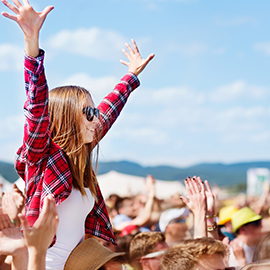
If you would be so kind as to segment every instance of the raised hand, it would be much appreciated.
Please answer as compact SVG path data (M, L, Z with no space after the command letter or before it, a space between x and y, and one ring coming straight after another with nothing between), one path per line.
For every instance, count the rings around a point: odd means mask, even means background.
M16 228L14 224L11 221L8 215L3 213L1 207L0 210L0 253L1 259L4 259L6 255L12 255L13 265L13 269L26 269L27 267L27 250L23 237L18 228Z
M29 226L29 223L24 215L20 214L19 215L23 229L26 244L30 249L34 249L40 252L46 254L46 251L53 239L54 235L55 235L59 220L54 199L50 194L44 200L43 208L38 218L31 229Z
M35 11L29 3L28 0L23 0L23 5L21 4L19 0L13 0L14 5L11 4L5 0L2 0L2 3L7 6L10 10L14 12L16 15L12 15L2 11L2 15L6 17L17 22L23 31L26 37L30 38L38 33L41 28L44 21L47 15L53 8L54 7L50 6L46 7L43 11L39 13Z
M206 188L207 188L205 193L207 198L207 215L214 215L215 213L215 197L210 186L208 181L206 179L204 182L206 186Z
M206 213L207 205L205 191L205 187L200 178L195 176L193 178L189 177L185 180L185 185L188 193L188 197L186 198L182 196L181 197L183 201L192 212L193 212L194 216L194 238L198 238L202 237L207 236L206 225Z
M24 206L24 198L23 194L18 188L15 183L14 185L13 183L13 192L7 192L3 195L2 200L2 209L4 213L8 214L10 219L14 222L18 228L20 225L20 221L18 217L18 214L21 213Z
M2 0L2 3L8 7L11 11L15 13L15 16L5 12L1 12L3 16L14 21L18 23L24 34L25 38L26 53L30 56L36 57L39 53L39 47L38 42L39 36L39 32L43 24L45 19L48 14L53 8L53 6L48 6L41 12L36 12L29 3L28 0L23 0L23 4L18 0L13 0L14 5L5 0Z
M18 218L19 210L16 205L15 201L14 201L12 193L8 192L6 192L2 198L2 208L4 213L8 214L10 219L14 221Z
M145 188L147 192L149 197L154 197L155 195L155 178L151 175L147 175L146 179L145 180Z
M205 187L203 183L201 181L199 177L198 178L194 176L193 178L188 177L185 181L185 185L188 193L188 197L186 198L182 196L181 197L184 202L191 211L195 214L203 213L205 215L207 207L206 200Z
M132 44L133 48L131 48L129 44L125 44L128 50L128 52L125 50L124 49L122 50L125 55L129 61L130 62L128 62L121 60L119 61L123 64L129 67L129 72L131 72L137 76L142 72L149 62L153 59L154 55L155 54L151 54L145 59L142 58L138 48L134 40L132 38Z

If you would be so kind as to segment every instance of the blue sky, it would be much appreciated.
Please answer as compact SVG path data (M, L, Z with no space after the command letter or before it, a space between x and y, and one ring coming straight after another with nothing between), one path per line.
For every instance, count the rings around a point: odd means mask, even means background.
M50 88L66 84L75 84L86 87L92 93L95 103L99 103L125 73L128 69L118 61L125 58L121 51L125 42L135 39L144 58L151 53L156 53L155 57L140 77L141 85L132 95L117 122L100 144L99 160L106 161L127 159L145 165L168 164L181 167L202 162L232 162L270 160L270 102L270 30L270 1L232 0L215 1L203 0L109 0L44 1L29 1L39 12L47 5L54 5L55 9L49 14L41 32L41 46L46 52L45 65L48 83ZM18 26L14 22L0 17L0 94L0 160L12 162L16 151L22 142L22 134L24 118L22 109L25 99L23 75L23 36ZM7 11L6 7L2 5L1 11Z

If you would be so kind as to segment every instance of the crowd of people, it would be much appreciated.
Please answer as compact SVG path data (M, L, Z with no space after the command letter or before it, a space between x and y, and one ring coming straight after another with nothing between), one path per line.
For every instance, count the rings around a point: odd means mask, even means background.
M72 250L64 264L63 269L83 269L170 270L177 269L181 270L260 269L270 269L270 224L269 212L270 206L269 185L265 186L266 189L260 198L246 198L245 202L234 199L219 200L218 194L214 194L207 180L203 182L200 177L188 177L185 181L187 196L176 194L169 198L161 200L155 195L155 178L147 175L145 183L145 193L121 197L116 194L111 194L105 201L109 216L112 223L117 245L112 242L86 233L84 240ZM54 198L50 195L45 196L43 210L34 224L31 228L24 214L25 210L23 206L24 194L14 185L13 192L4 194L2 198L2 207L0 213L0 254L1 270L8 269L46 269L45 262L47 250L51 245L57 229L59 218Z
M136 43L132 39L132 46L126 44L127 50L122 50L128 61L120 60L128 68L128 72L96 108L90 94L86 89L74 85L58 87L49 91L43 66L45 53L39 46L39 33L46 17L54 9L50 5L41 12L36 12L27 0L13 0L13 4L3 0L3 4L16 15L2 12L3 16L16 22L24 33L25 47L25 59L24 63L25 87L27 99L24 106L25 120L23 144L18 150L15 163L16 170L25 183L25 191L20 191L15 184L11 193L5 193L2 198L0 213L0 269L27 270L43 269L66 270L106 269L165 270L178 269L182 270L269 269L270 260L268 240L270 236L268 195L270 186L265 185L265 190L261 197L256 200L247 200L243 203L224 203L213 192L207 180L202 181L200 177L186 177L185 182L187 196L176 194L166 200L160 200L155 193L155 179L151 176L146 177L144 194L123 197L113 194L104 199L98 184L92 158L92 152L114 123L131 94L140 84L138 77L155 55L151 53L146 59L142 58Z

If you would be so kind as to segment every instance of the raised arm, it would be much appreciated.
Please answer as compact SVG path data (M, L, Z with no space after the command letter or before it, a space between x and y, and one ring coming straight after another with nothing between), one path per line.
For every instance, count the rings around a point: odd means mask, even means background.
M187 198L182 196L182 199L189 209L193 212L194 216L194 239L203 237L207 236L206 219L207 204L205 191L205 187L200 178L198 176L198 178L194 176L193 178L189 177L185 180L185 185L188 193L188 197Z
M23 232L25 239L25 241L29 251L29 259L28 270L45 270L45 259L47 250L56 232L59 220L54 199L50 194L44 200L44 204L43 208L39 217L31 229L29 226L29 224L25 216L21 214L19 216L23 228Z
M129 61L125 61L121 60L119 61L128 67L128 72L115 87L113 91L107 96L106 96L98 107L100 111L100 124L98 127L99 140L101 140L114 123L126 103L130 93L138 87L140 83L137 77L144 69L153 58L155 54L151 54L145 59L143 59L136 44L134 40L132 40L132 47L126 43L127 51L123 49L123 52Z
M15 166L20 170L20 175L24 178L23 168L26 168L21 164L28 163L31 165L37 162L44 156L44 152L47 148L49 141L49 129L48 106L48 89L44 72L43 62L44 56L44 52L39 49L39 32L47 15L53 8L50 6L46 8L41 13L35 12L27 0L23 0L23 4L17 0L13 0L14 5L4 0L1 1L16 15L13 15L2 11L2 15L18 23L24 34L25 44L25 52L26 52L24 64L25 70L25 86L27 97L27 101L25 102L24 111L26 118L26 123L24 129L24 134L23 147L19 148Z
M34 10L27 0L23 0L23 4L18 0L13 0L14 6L5 0L2 0L2 3L8 7L12 11L16 14L14 15L4 12L2 12L2 15L18 23L24 34L25 44L25 51L28 56L35 57L39 56L39 32L47 15L53 8L52 6L46 7L43 11L39 13Z

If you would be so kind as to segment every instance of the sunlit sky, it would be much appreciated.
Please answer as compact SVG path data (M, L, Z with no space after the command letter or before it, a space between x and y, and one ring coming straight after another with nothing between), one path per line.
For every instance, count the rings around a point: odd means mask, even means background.
M42 28L40 45L46 51L45 66L49 88L67 84L77 84L90 90L97 105L127 71L127 67L118 61L125 58L121 50L132 37L136 40L143 57L155 52L155 57L139 78L142 84L131 96L119 119L100 144L99 161L129 160L144 165L155 165L166 164L181 167L203 162L218 162L231 163L245 161L255 161L270 160L270 75L270 1L232 0L215 1L202 0L106 0L46 1L37 0L29 2L40 12L47 5L54 5L55 9L49 14ZM13 22L1 16L0 21L1 34L0 39L0 160L12 162L17 148L21 145L24 119L23 106L25 99L23 72L23 36L19 27ZM2 4L1 11L7 11L6 7Z

